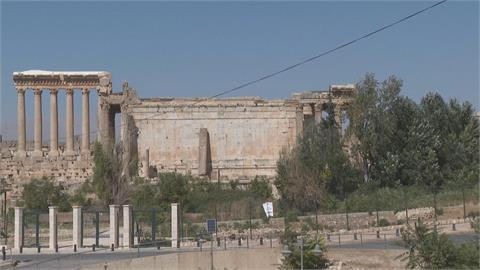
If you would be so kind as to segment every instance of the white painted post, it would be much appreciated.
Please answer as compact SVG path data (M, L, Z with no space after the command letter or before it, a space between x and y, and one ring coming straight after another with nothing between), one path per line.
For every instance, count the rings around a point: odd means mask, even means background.
M23 241L22 237L23 233L23 207L15 207L14 210L14 215L15 213L14 220L14 249L18 252L23 245Z
M58 234L57 219L58 210L58 206L49 206L49 249L56 252L56 248L58 244L58 237L57 239Z
M132 246L133 238L131 233L132 223L132 210L130 205L123 205L123 247L125 248L129 248Z
M82 206L73 206L73 245L76 245L77 248L81 248L83 245L82 233L81 231L82 223L81 225L82 219Z
M179 203L172 203L171 206L171 247L177 247L177 243L180 239L179 234L180 230L179 229L180 220L179 207Z
M113 244L115 248L117 248L119 244L119 228L118 219L119 205L110 205L110 245Z

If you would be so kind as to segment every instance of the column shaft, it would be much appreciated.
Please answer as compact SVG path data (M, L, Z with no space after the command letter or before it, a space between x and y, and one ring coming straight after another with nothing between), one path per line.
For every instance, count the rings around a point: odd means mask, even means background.
M82 219L82 207L80 206L73 206L73 233L73 245L77 245L77 248L81 248L83 246L82 225L81 223Z
M26 126L25 105L25 89L18 88L17 91L18 100L17 109L18 134L18 147L16 155L19 157L25 157L26 155Z
M179 208L180 204L178 203L172 203L171 206L171 247L177 247L178 240L179 242L180 240L180 232L179 228L180 222L180 217Z
M129 248L133 245L133 241L132 226L133 226L132 221L132 210L130 205L123 205L123 247L125 248Z
M57 220L58 206L50 206L49 209L49 249L56 252L56 248L58 244L58 231Z
M65 154L69 156L73 155L75 154L74 149L74 112L73 93L73 89L67 89L66 111L66 150Z
M40 89L35 89L34 100L34 107L35 113L34 120L34 149L33 156L34 156L38 157L43 156L42 149L42 95L42 90Z
M82 141L81 150L82 154L90 154L90 132L89 111L89 89L83 89L82 94Z
M110 233L109 231L110 237L110 244L114 244L115 249L119 244L119 230L118 217L119 205L110 205Z
M58 156L58 113L57 96L58 90L56 89L51 89L50 92L50 149L49 156Z
M15 250L19 250L23 245L23 207L15 207L14 210L14 215L15 213L14 220L14 248Z

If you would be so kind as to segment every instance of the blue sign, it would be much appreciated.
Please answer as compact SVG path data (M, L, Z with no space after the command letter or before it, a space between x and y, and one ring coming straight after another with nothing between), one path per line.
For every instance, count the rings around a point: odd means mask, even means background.
M217 229L217 223L216 219L207 219L207 232L211 234L216 233Z

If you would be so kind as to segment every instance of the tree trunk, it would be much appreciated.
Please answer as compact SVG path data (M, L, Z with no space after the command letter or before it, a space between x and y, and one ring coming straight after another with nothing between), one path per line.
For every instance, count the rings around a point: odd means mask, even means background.
M437 192L434 192L433 195L434 211L434 229L436 232L437 228L437 202L436 198L437 196Z
M348 200L346 196L345 199L345 209L346 219L347 231L350 231L349 219L348 204Z
M462 184L462 192L463 208L463 217L465 220L466 216L466 207L465 192L465 188Z

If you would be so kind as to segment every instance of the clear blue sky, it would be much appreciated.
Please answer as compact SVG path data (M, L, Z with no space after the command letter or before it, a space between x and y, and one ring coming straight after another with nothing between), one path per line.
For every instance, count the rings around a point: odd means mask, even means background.
M119 91L123 81L128 80L141 97L180 96L188 97L209 96L329 49L434 3L432 2L222 2L1 2L1 133L6 138L16 138L16 94L12 81L12 72L33 69L81 71L86 70L104 70L112 72L115 90ZM462 101L469 101L479 108L479 7L478 1L464 2L448 2L393 28L289 72L234 93L230 96L260 96L266 98L288 98L292 92L326 89L328 85L356 82L367 72L373 72L381 80L392 74L404 80L403 94L418 101L428 91L438 91L446 98L455 97ZM49 139L49 95L44 91L43 98L44 139ZM27 94L28 139L33 138L33 93ZM75 134L80 133L81 119L80 94L76 94ZM64 133L65 94L59 97L60 122L60 138ZM92 115L96 108L96 98L91 98Z

